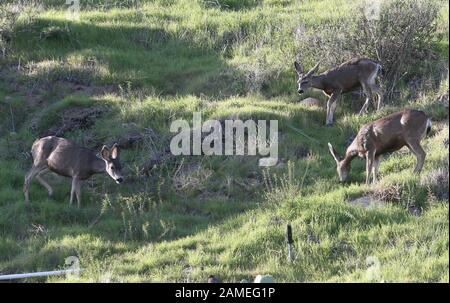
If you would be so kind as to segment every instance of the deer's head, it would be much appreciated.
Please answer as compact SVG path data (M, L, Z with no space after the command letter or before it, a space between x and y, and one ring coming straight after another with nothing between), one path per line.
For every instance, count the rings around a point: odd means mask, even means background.
M294 65L294 66L298 76L297 85L298 83L298 93L301 94L308 88L311 87L311 82L312 78L317 71L319 67L319 63L316 64L311 70L306 73L304 73L302 66L296 61L295 60Z
M116 181L117 185L123 182L123 176L121 170L122 170L122 166L119 159L119 147L115 144L114 144L110 151L108 147L107 146L103 146L103 147L100 154L102 159L105 161L105 169L109 176Z
M338 155L337 154L331 143L328 143L329 150L335 161L337 166L337 172L339 179L340 182L344 182L347 180L350 169L350 162L345 161Z

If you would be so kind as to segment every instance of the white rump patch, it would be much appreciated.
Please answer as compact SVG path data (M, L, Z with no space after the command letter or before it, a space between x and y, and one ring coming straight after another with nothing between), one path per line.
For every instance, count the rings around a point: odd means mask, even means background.
M422 137L424 138L426 137L429 130L430 129L432 128L432 124L431 119L427 119L427 122L425 130Z
M375 84L375 82L377 75L378 70L376 70L370 74L368 81L371 84Z
M406 115L402 115L400 122L403 126L405 126L407 122L407 117L404 116Z

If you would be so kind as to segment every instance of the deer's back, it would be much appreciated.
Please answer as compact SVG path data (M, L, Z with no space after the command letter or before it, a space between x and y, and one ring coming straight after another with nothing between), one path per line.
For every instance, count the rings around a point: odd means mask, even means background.
M92 174L90 174L92 163L98 157L90 150L79 146L67 139L53 136L50 136L36 140L32 147L32 153L35 164L41 165L42 164L47 166L52 171L62 176L71 177L75 175L87 178Z
M343 93L355 90L361 87L361 82L374 76L375 76L378 71L378 63L366 58L355 58L345 62L338 66L323 73L325 86L330 92L334 89L341 89Z
M408 141L415 140L421 140L426 131L428 117L424 112L416 110L404 110L406 111L397 112L363 126L358 133L358 144L364 152L372 148L376 148L377 154L381 154L398 150L407 144Z

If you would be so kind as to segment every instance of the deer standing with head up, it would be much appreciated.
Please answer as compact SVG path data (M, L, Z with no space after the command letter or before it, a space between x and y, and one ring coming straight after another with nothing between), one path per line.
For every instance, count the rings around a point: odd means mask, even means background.
M53 136L49 136L37 140L33 143L31 151L33 159L33 165L26 175L23 189L26 203L29 203L29 188L31 180L36 177L39 183L46 188L50 197L53 193L53 188L43 179L41 175L49 170L59 175L72 178L72 184L70 202L71 205L76 195L78 207L80 207L81 201L81 181L85 180L94 174L105 172L119 184L123 182L123 177L121 171L122 166L119 160L119 148L115 143L110 151L105 145L101 150L99 159L92 150L78 146L74 143L66 139Z
M380 156L384 154L396 151L406 146L416 155L417 162L413 173L420 173L422 169L426 155L420 144L421 140L431 131L431 121L424 112L416 110L404 110L387 116L366 125L362 126L354 140L347 149L343 158L339 157L332 145L328 143L330 152L337 164L337 171L340 182L344 182L347 180L351 165L351 161L357 157L366 158L366 183L369 184L372 176L374 182L376 182L380 161Z
M378 96L377 110L381 109L383 102L383 95L381 90L375 82L376 77L381 69L381 65L369 59L363 58L354 58L332 69L326 71L316 76L319 67L319 63L306 73L304 73L302 66L297 62L294 63L295 69L298 75L298 93L301 94L308 88L314 88L322 90L329 98L327 105L327 112L326 125L330 127L333 123L333 118L337 103L338 98L343 94L349 92L362 88L366 96L366 100L359 114L365 114L374 94Z

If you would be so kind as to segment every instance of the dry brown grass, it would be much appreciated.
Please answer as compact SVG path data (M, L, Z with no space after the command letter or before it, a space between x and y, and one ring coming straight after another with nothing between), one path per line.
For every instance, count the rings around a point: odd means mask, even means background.
M420 182L422 186L426 187L429 194L430 195L439 200L449 200L449 172L448 167L436 169L431 171L425 175L423 175Z

